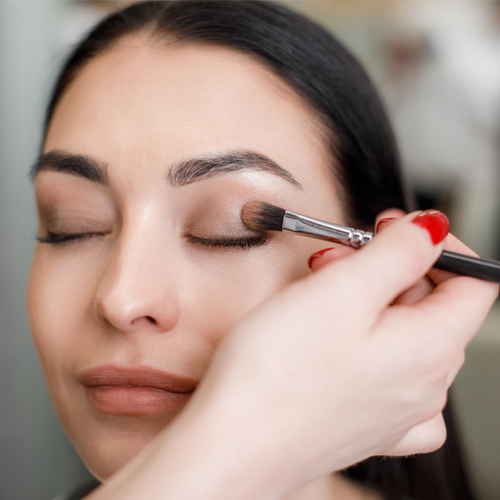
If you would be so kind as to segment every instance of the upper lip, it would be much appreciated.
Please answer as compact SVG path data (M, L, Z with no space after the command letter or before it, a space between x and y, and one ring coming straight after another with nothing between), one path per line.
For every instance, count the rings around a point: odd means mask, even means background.
M136 367L122 367L111 365L103 365L82 371L78 376L79 381L86 386L90 387L107 386L136 387L151 388L176 393L188 393L194 391L198 382L194 379L163 371L155 368L142 366Z

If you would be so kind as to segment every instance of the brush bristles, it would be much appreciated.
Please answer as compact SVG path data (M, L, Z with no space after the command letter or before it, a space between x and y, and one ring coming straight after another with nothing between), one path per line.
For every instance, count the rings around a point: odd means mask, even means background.
M244 224L253 231L282 231L283 220L286 210L264 202L258 202L256 201L247 203L242 211L241 217Z

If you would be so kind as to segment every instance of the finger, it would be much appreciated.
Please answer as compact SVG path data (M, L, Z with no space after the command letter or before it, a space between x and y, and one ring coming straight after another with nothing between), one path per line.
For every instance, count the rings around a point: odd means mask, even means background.
M366 301L365 306L378 312L386 305L392 303L394 299L426 274L431 265L438 257L443 247L443 243L433 244L429 231L418 225L429 222L429 213L414 213L393 222L368 245L364 247L359 251L345 259L336 266L336 271L344 269L345 273L336 272L336 279L348 299L354 294L358 296L370 296L374 300ZM325 266L325 275L329 274Z
M417 302L430 293L431 293L435 286L435 284L429 277L425 276L394 300L393 305L410 305ZM401 209L389 209L378 215L375 229L376 234L382 231L395 220L402 218L405 214Z
M437 285L439 285L453 278L453 281L445 286L441 286L437 289L437 293L446 293L457 290L463 292L463 299L458 307L464 306L466 311L470 311L472 301L482 302L485 296L485 311L489 310L491 303L497 298L499 291L497 284L490 283L476 279L432 268L428 273L428 279ZM454 236L449 233L445 240L445 249L451 251L472 256L478 255ZM424 298L426 294L422 293L420 299ZM480 309L476 309L476 312L482 314ZM417 293L414 293L413 299L417 297ZM409 303L403 301L399 303ZM472 320L474 316L469 316ZM478 326L473 327L478 329Z
M377 215L376 220L377 223L380 219L386 218L393 219L398 219L403 217L407 214L404 211L398 208L391 208L385 210Z
M451 312L462 321L462 328L469 332L465 339L467 343L477 331L494 301L498 297L499 289L497 284L465 276L461 276L448 272L435 269L431 269L428 274L429 278L437 285L432 295L422 299L422 306L426 307L431 304L427 312L431 313L432 304L436 304L448 302L447 306ZM445 240L445 249L466 255L477 256L470 248L450 233Z
M377 234L387 228L387 226L397 219L403 216L404 212L398 209L389 209L378 215L375 230ZM444 249L454 252L477 257L477 254L454 236L450 234L446 237L445 242ZM429 278L436 284L457 275L453 273L432 268L429 272Z
M387 227L387 225L398 219L399 218L390 217L386 217L388 218L381 218L377 220L375 228L375 234L377 234L382 230Z
M423 453L428 453L439 449L444 443L447 435L445 422L442 413L439 414L427 421L413 427L395 447L387 451L384 455L391 456L404 456Z
M408 305L415 304L423 298L428 295L434 290L435 286L434 282L427 276L421 279L414 285L397 297L393 304L396 305Z
M485 318L498 295L498 285L473 278L461 276L455 276L438 283L432 293L421 299L418 303L414 305L415 311L419 311L422 317L432 317L435 332L441 331L448 341L455 344L459 348L464 347L478 331ZM450 336L450 332L455 333Z
M378 215L375 227L375 231L377 234L382 231L395 220L401 218L405 215L403 211L399 209L388 209ZM479 256L471 249L451 234L448 234L445 240L444 249L454 252L477 257ZM455 274L433 268L429 272L429 277L436 283L440 282L455 276Z
M388 209L382 212L376 217L375 230L376 235L381 229L386 226L386 224L390 223L395 220L402 218L406 215L402 210L393 208L392 209Z
M315 253L309 259L308 264L313 272L319 269L325 265L330 263L336 261L340 260L352 254L357 250L353 248L345 246L339 246L341 247L331 248L325 249Z

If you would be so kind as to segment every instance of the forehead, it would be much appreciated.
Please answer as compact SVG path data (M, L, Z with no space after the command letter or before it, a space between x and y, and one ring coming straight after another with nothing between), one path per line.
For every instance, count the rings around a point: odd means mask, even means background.
M67 89L56 108L48 133L44 150L60 149L93 155L107 162L111 169L116 162L123 164L139 158L142 164L152 168L161 162L162 166L180 161L188 157L226 150L244 149L258 152L269 157L302 178L301 182L307 184L309 177L333 184L328 165L331 161L326 153L322 126L316 116L289 85L260 62L248 55L223 47L205 44L158 44L143 36L134 35L124 38L112 49L90 61L81 71Z

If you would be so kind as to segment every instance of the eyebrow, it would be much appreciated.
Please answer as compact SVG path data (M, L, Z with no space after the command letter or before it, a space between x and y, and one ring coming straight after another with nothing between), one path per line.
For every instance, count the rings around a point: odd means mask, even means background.
M230 151L219 154L184 160L172 166L167 175L167 181L174 187L179 187L198 181L238 171L265 171L281 177L297 187L303 189L301 184L297 181L291 173L266 156L255 152L247 151ZM71 154L60 150L55 150L41 155L30 169L30 176L33 181L39 172L45 170L52 170L81 176L104 185L108 185L107 164L88 156Z
M301 184L293 177L291 173L283 168L266 156L254 152L246 151L241 152L237 151L230 151L222 154L214 155L186 160L174 165L168 172L167 179L172 186L176 187L181 186L205 179L233 172L245 170L269 172L286 180L296 186L302 188Z
M106 164L86 155L82 155L70 154L59 150L56 150L40 155L30 170L30 177L33 182L40 171L49 170L68 173L84 177L90 180L104 185L108 185L107 165Z

